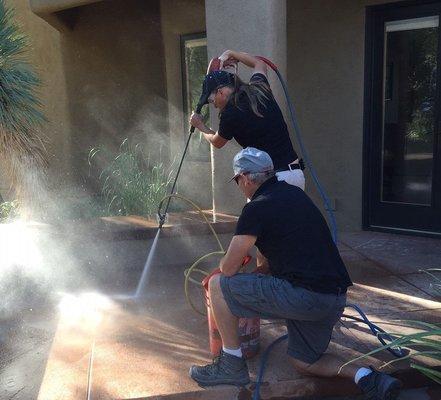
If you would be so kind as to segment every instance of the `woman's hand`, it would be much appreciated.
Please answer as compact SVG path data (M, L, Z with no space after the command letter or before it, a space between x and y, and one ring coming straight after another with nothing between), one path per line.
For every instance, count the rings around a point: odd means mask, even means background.
M239 62L253 69L253 73L261 73L267 76L267 68L266 63L252 55L247 53L230 50L226 50L218 57L221 61L220 68L231 65L235 65Z
M231 50L226 50L218 57L220 60L220 69L233 65L236 66L239 61L236 57L235 59L234 52Z
M204 123L201 115L194 112L193 112L190 118L190 119L189 123L193 126L201 131L204 131L206 127Z

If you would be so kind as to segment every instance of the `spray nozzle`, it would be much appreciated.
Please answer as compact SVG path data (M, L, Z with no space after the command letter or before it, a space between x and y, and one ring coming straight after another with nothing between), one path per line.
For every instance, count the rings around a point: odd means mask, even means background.
M167 219L167 213L161 214L158 210L157 217L157 221L159 225L159 229L161 229L164 224L166 223Z

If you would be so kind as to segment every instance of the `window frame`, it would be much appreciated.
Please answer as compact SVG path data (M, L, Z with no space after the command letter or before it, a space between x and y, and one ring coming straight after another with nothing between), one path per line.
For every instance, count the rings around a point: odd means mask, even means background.
M184 130L189 131L190 127L188 122L190 117L189 112L188 96L187 75L187 67L185 58L186 42L190 41L203 39L207 40L206 31L196 33L180 35L180 47L181 69L181 87L183 110L184 122ZM208 147L208 151L204 154L195 154L191 152L191 145L190 143L188 154L188 159L191 161L210 162L210 147L207 141ZM187 138L187 132L183 138L184 144Z

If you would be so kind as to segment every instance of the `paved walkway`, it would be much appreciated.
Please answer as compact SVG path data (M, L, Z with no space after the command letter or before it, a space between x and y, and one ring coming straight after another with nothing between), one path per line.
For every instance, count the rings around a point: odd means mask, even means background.
M2 369L0 399L37 399L41 400L68 399L250 399L250 388L240 392L235 388L223 387L207 390L200 389L187 375L188 366L209 361L206 318L195 313L185 301L183 282L183 265L179 263L153 270L150 287L145 298L136 302L129 299L110 299L102 297L73 297L63 308L53 337L51 328L53 320L28 323L24 320L14 325L14 336L3 342ZM410 328L402 328L400 319L422 320L428 322L441 322L440 296L433 287L431 278L419 269L441 267L441 240L366 232L342 233L339 247L354 282L348 301L360 305L374 323L391 332L412 332ZM285 343L280 343L269 358L261 394L263 399L300 397L317 398L325 396L352 398L359 392L350 380L306 378L296 374L290 366ZM344 320L336 326L330 349L350 359L377 347L378 343L365 326L350 320ZM408 361L401 361L389 367L389 371L396 371L410 389L426 385L427 381L409 367ZM261 344L263 349L283 333L285 329L279 321L262 321ZM413 391L404 392L402 399L440 399L441 394L433 389L431 395ZM386 351L369 359L367 363L379 366L393 358ZM202 304L202 293L198 287L192 286L189 293L197 304ZM252 379L256 377L259 361L258 356L249 362ZM33 348L43 354L31 353ZM21 340L21 346L15 344L16 340ZM430 364L430 359L420 360Z

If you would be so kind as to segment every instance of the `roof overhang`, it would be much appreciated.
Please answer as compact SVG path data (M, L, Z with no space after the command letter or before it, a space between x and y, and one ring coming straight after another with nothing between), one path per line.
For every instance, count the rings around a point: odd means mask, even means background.
M29 0L31 10L57 29L62 30L67 27L72 28L74 24L75 17L78 7L84 6L90 4L99 2L104 0Z

